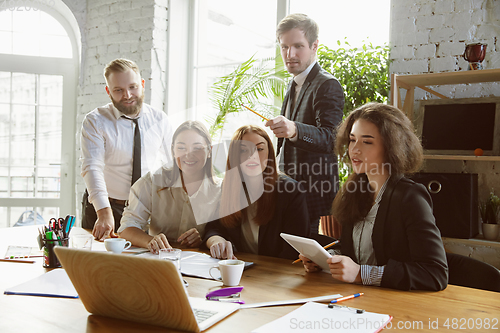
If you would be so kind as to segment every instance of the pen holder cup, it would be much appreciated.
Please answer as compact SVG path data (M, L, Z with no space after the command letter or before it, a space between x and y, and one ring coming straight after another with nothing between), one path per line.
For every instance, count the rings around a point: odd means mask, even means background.
M55 240L42 238L43 246L43 254L44 258L43 263L43 267L48 268L55 268L62 267L54 251L54 246L63 246L68 247L69 238L68 237L60 239Z

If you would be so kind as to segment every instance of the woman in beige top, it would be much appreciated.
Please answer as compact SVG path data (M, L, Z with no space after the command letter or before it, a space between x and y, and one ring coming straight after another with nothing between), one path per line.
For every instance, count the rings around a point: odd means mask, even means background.
M171 247L169 242L177 242L192 247L200 246L206 223L214 219L220 198L220 181L214 177L212 163L211 140L207 130L203 124L197 121L186 121L175 131L172 141L172 151L175 161L173 167L169 168L164 166L154 173L149 173L140 178L131 188L128 205L124 211L119 230L120 236L131 241L133 245L148 248L151 252L156 253L161 249Z

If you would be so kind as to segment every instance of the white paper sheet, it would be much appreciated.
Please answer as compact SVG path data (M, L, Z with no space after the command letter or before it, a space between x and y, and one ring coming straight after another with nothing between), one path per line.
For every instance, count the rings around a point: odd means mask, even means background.
M74 287L65 270L61 268L57 269L54 269L38 277L16 286L7 289L3 294L18 295L42 296L51 297L78 298L78 294Z
M282 317L256 329L251 333L273 333L278 332L282 333L311 332L345 332L368 333L380 331L392 318L388 315L369 312L357 313L355 309L343 306L339 306L332 308L328 308L328 305L318 303L310 302Z
M181 273L186 276L204 278L208 279L212 279L209 273L210 268L218 265L219 259L212 258L212 257L206 254L192 251L182 251L181 256ZM158 255L149 252L136 255L139 257L150 258L158 259ZM220 273L218 269L214 269L212 272L214 278L220 278Z

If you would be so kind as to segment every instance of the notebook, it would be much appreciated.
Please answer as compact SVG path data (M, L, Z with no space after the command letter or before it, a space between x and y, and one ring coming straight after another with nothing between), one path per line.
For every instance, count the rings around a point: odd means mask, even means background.
M134 256L82 250L55 246L54 250L62 265L66 271L87 311L93 314L138 322L192 332L198 332L206 329L235 311L239 308L240 304L210 301L200 298L188 297L187 290L184 286L181 275L171 262L157 259L141 258Z

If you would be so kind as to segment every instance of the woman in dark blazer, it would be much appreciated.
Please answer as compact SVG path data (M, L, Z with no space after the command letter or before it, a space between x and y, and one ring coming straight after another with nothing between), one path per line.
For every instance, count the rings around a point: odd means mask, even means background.
M206 244L214 258L234 258L234 252L247 252L270 256L292 259L297 257L297 252L280 237L281 232L307 237L310 231L309 221L305 193L298 182L282 174L278 174L273 146L269 136L262 128L252 125L240 127L235 133L230 144L226 173L223 183L220 210L220 220L207 224L205 231Z
M443 243L432 212L432 201L424 186L407 179L402 175L418 171L423 161L422 147L408 118L398 108L378 103L370 103L352 112L338 129L337 138L337 151L352 167L354 172L350 176L333 202L332 213L342 225L341 247L328 262L333 278L346 282L373 285L403 290L413 289L438 291L446 288L448 279L448 268ZM302 256L307 271L318 271L317 265Z

